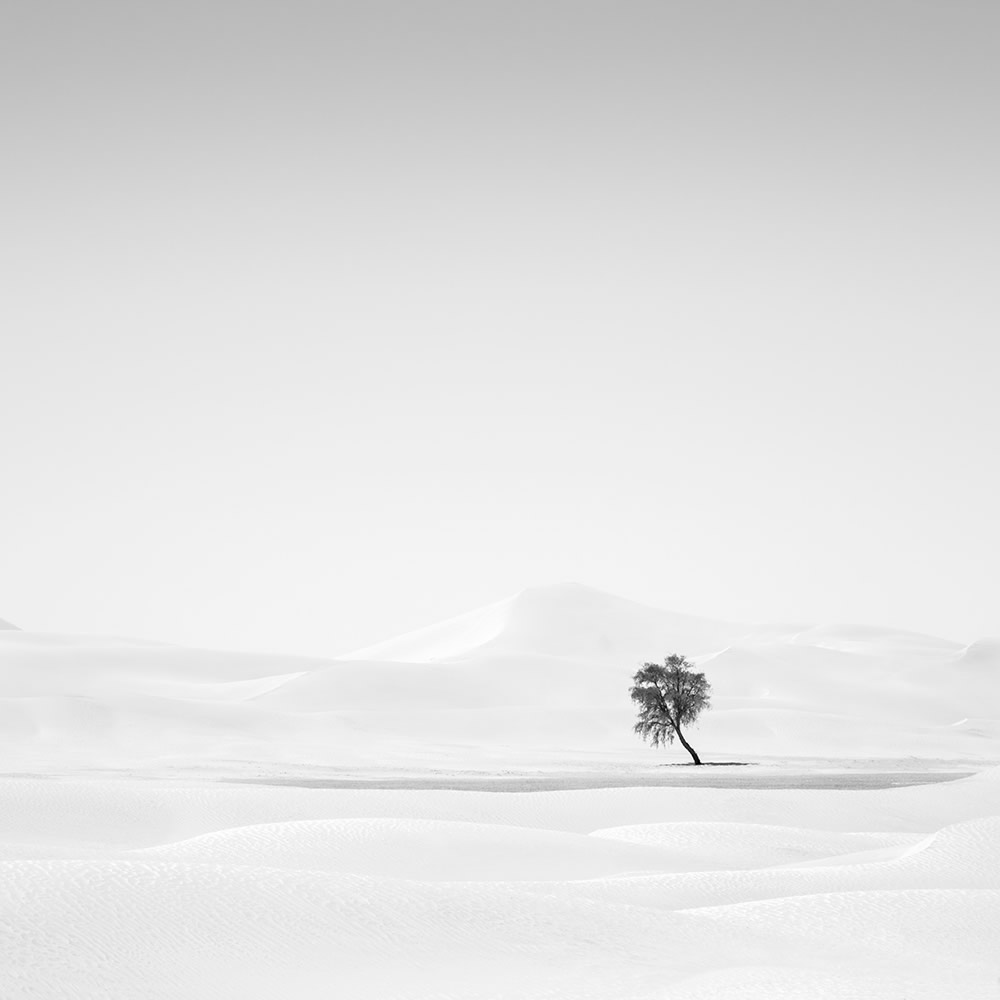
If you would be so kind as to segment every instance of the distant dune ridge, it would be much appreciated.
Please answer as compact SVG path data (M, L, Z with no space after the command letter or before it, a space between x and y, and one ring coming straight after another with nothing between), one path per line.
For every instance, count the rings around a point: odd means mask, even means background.
M683 646L691 655L711 650L750 632L747 626L672 613L652 608L583 585L571 583L525 589L513 597L441 623L400 636L343 658L416 662L432 662L500 652L518 654L545 654L602 660L648 656L665 642Z
M1000 681L1000 638L985 638L970 644L960 655L959 662L968 666L996 671L998 681Z
M0 618L0 630L17 630L18 627Z
M579 584L532 587L504 601L334 659L214 652L147 642L27 633L11 628L0 635L0 748L16 766L82 761L133 764L147 759L306 762L314 764L397 763L460 757L465 761L530 760L532 754L626 754L651 762L676 758L645 749L630 730L635 713L628 699L629 678L639 664L677 651L694 660L713 684L713 705L691 737L708 761L737 755L987 757L1000 753L1000 641L985 639L968 646L935 637L867 626L749 625L698 618L655 609Z

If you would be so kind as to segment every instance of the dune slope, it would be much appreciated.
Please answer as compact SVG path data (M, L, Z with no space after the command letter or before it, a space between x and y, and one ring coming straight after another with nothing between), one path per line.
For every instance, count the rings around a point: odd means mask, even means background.
M639 663L675 652L687 654L705 671L713 687L713 706L691 736L714 760L758 755L1000 758L1000 690L995 643L986 639L969 647L928 636L860 626L751 626L676 615L577 585L532 588L491 606L334 660L189 650L155 643L4 631L0 635L0 747L15 770L69 766L118 767L168 759L176 763L263 761L293 765L406 766L414 761L493 768L502 760L551 763L553 752L566 759L663 760L641 746L631 732L630 676ZM683 752L668 751L666 759L683 759Z

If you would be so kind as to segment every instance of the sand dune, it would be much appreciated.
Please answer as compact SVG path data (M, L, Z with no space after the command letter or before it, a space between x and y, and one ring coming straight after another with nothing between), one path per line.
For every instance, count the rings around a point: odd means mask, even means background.
M5 926L0 996L20 998L129 996L163 998L328 997L331 986L351 997L675 997L988 997L995 987L1000 939L1000 769L951 784L847 793L638 788L556 793L346 791L120 780L10 779L0 782L0 918ZM821 822L833 812L854 825L894 818L911 833L822 830ZM796 825L771 826L739 818L780 811ZM602 820L640 815L647 822L602 829ZM889 854L860 864L849 859L859 849ZM944 819L981 809L980 819L941 825ZM717 815L711 822L676 817L694 811Z
M688 870L717 870L754 869L825 860L863 852L885 856L902 852L923 839L918 835L902 833L871 834L867 833L840 833L791 827L731 822L682 822L633 825L595 831L592 836L651 846L684 854L692 867Z
M480 610L361 650L345 658L424 662L443 659L465 659L472 654L535 653L603 660L613 658L630 661L659 656L664 643L692 654L709 651L755 631L747 626L656 610L576 583L530 588L506 600Z
M329 996L331 988L351 997L619 995L658 996L665 983L717 967L720 958L747 962L760 955L711 918L524 894L506 886L476 883L436 885L311 872L199 865L110 862L23 862L0 866L0 912L6 920L14 913L23 932L12 939L0 975L0 985L6 997L123 995L152 997Z
M1000 711L996 641L960 644L917 634L855 626L737 625L660 612L580 586L530 589L504 602L337 660L212 652L120 639L0 632L0 745L9 775L0 779L0 992L4 1000L256 1000L578 998L627 1000L995 998L1000 964L1000 766ZM637 662L672 651L693 655L714 685L714 707L692 735L707 758L759 760L753 768L657 768L681 756L644 749L632 735L627 685ZM849 776L961 769L974 776L933 784L853 789ZM496 791L492 776L570 776L582 790ZM423 784L460 778L466 789L362 787L379 774ZM333 777L362 782L353 788L276 786L266 782ZM613 787L617 779L676 775L676 787ZM726 778L733 787L711 787L704 774ZM828 771L833 789L806 781Z
M986 842L998 832L996 817L986 821L974 821L964 834L948 836L932 853L895 851L888 857L869 857L860 863L847 859L828 859L826 863L773 868L666 873L597 880L584 883L535 883L530 887L535 891L638 906L664 908L672 910L724 906L781 898L875 891L912 891L929 889L1000 890L1000 872L997 849Z
M996 643L986 639L969 647L928 636L862 626L742 625L673 614L577 585L531 588L505 601L336 660L214 652L119 639L29 634L11 629L0 634L0 745L18 769L123 763L139 766L164 755L201 764L212 760L391 766L413 760L447 762L477 758L550 761L553 751L580 759L595 753L652 762L664 757L642 748L631 732L633 711L626 692L637 663L676 651L693 656L713 684L713 706L694 735L712 760L742 755L1000 758L1000 685L996 680Z
M357 997L504 996L654 997L726 966L764 965L870 977L864 996L889 996L902 985L918 986L917 996L988 996L1000 893L985 891L839 894L679 913L521 893L505 885L474 883L437 885L321 873L200 865L111 862L24 862L0 866L0 913L27 930L11 940L0 980L7 997L123 995L153 997L330 996L330 989ZM874 937L869 930L875 923L889 930Z
M958 658L958 664L978 670L1000 671L1000 638L984 638L971 644L962 651Z
M691 859L687 852L666 847L593 838L581 834L478 823L405 818L367 818L302 821L252 826L226 830L134 853L146 859L274 867L295 870L316 870L428 881L519 881L543 879L587 879L628 872L689 870Z

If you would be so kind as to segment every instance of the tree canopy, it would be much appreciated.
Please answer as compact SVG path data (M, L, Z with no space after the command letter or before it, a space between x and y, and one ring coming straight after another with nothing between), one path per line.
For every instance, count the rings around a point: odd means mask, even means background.
M645 662L634 675L630 696L638 707L638 718L633 730L654 747L672 743L676 737L698 765L702 763L698 755L685 738L681 727L694 723L703 710L709 707L711 687L704 673L695 671L692 664L682 655L673 654L666 657L663 664Z

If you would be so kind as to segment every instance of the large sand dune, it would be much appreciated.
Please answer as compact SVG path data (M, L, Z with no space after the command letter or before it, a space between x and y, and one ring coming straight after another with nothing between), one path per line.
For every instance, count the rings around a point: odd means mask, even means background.
M583 587L537 588L462 617L336 660L220 653L142 642L5 631L0 637L0 744L8 775L0 778L0 996L7 1000L240 1000L585 998L626 1000L996 998L1000 973L1000 663L995 640L963 645L912 633L848 626L749 626L671 615ZM692 736L707 758L759 761L752 767L658 768L683 757L644 749L630 733L629 677L639 662L673 651L694 656L714 685L714 707ZM501 777L565 782L563 791L499 791ZM623 787L665 775L677 777L676 786ZM925 772L956 779L936 783L919 783ZM388 775L404 787L373 787ZM334 777L355 787L321 787Z
M550 761L553 753L580 760L594 754L653 762L662 758L641 748L630 731L633 713L627 694L631 674L641 662L677 651L693 657L706 672L714 688L713 705L696 736L709 759L731 759L734 755L905 756L992 759L1000 756L1000 657L996 640L968 646L918 634L856 626L749 626L672 614L576 585L532 588L506 601L336 660L226 653L139 642L6 631L0 637L0 741L13 770L60 766L137 766L149 761L266 761L270 763L387 766L451 761L492 770L503 762Z

